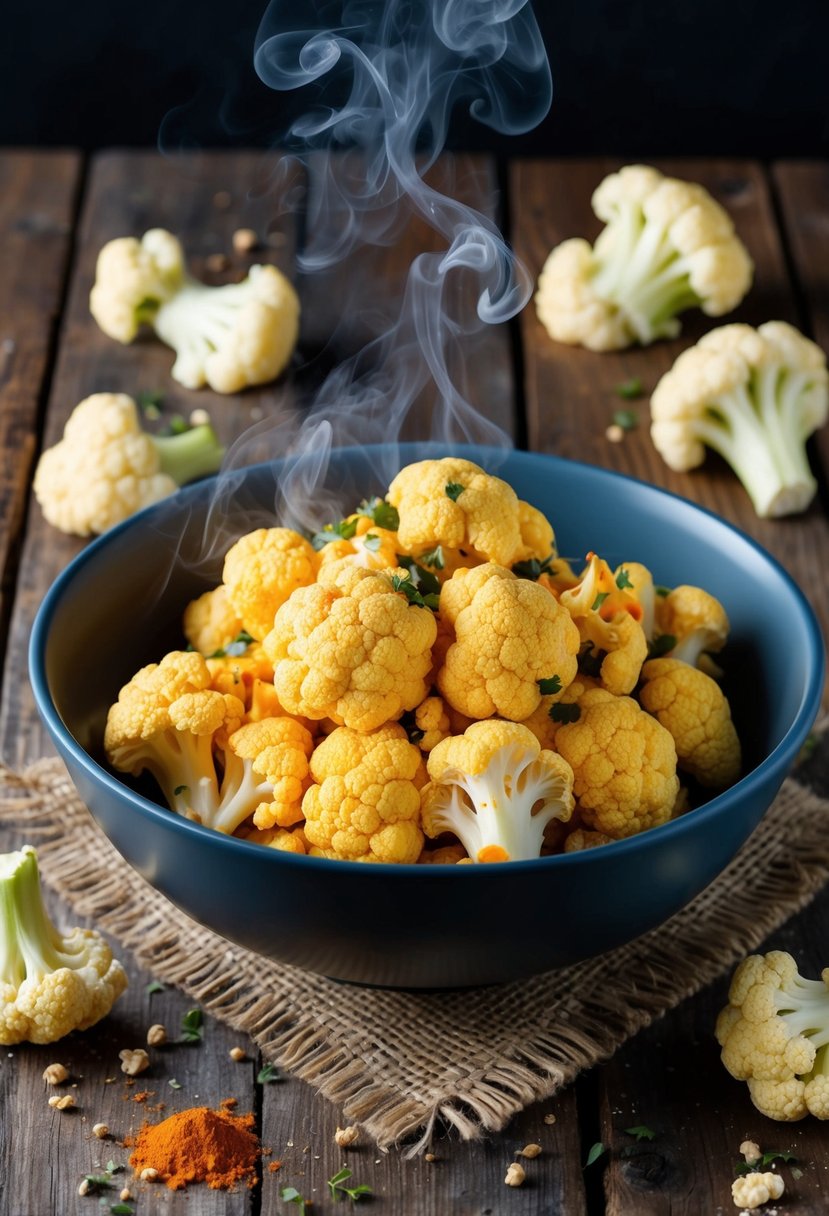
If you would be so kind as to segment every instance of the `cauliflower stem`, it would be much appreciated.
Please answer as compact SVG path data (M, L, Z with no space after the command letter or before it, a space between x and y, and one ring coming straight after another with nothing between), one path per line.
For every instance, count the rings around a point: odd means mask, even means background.
M225 452L211 424L205 423L175 435L150 437L159 457L160 472L167 475L180 486L190 481L218 472Z
M68 949L47 917L42 901L36 857L33 849L0 855L0 980L18 989L25 978L40 979L62 967L85 965L83 941L78 941L76 950Z

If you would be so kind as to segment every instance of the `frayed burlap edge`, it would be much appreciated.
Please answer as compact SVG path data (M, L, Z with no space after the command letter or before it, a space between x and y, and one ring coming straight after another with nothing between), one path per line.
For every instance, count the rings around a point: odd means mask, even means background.
M789 779L757 830L723 874L688 907L645 937L597 959L516 984L470 993L419 994L348 988L237 948L185 916L127 865L92 820L59 760L44 760L19 775L0 767L0 824L19 829L37 847L43 879L74 909L131 950L142 967L188 993L213 1015L254 1038L263 1053L341 1106L346 1119L361 1123L382 1149L411 1139L410 1156L427 1145L437 1120L452 1125L464 1140L499 1130L528 1103L552 1096L585 1069L610 1056L628 1037L723 973L815 895L829 877L829 804Z

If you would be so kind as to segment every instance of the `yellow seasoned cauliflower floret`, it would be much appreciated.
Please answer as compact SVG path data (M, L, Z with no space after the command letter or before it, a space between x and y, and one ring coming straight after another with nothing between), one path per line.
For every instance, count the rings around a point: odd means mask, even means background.
M313 855L354 861L412 863L418 861L423 845L423 834L420 824L421 787L426 779L420 750L408 742L402 726L390 725L366 734L344 727L336 728L314 751L310 765L314 783L304 796L302 807L306 820L304 831Z
M205 592L187 605L183 620L183 630L188 642L198 651L207 657L223 649L237 637L242 629L242 622L230 603L224 585Z
M624 695L634 690L649 646L642 624L643 608L630 589L630 579L624 566L613 572L606 562L593 553L589 553L585 570L576 586L560 595L559 602L568 612L577 626L582 646L601 655L599 678L603 687L616 695Z
M544 694L558 696L572 681L576 673L579 633L568 615L545 589L526 579L517 578L508 570L491 563L466 571L458 571L440 590L440 616L453 626L455 636L437 678L439 690L450 706L471 718L484 719L497 715L519 722L534 712Z
M555 747L574 771L574 792L583 825L619 840L670 820L679 789L676 767L676 749L670 733L628 697L616 697L603 688L587 690L576 703L579 712L578 719L560 724L555 735Z
M272 628L276 612L295 590L312 584L317 576L318 557L307 540L291 529L278 527L269 529L261 528L241 537L227 552L224 563L223 580L229 604L238 615L247 631L260 642Z
M290 827L302 820L301 801L311 782L308 760L313 749L313 740L309 731L291 717L272 717L243 725L230 736L229 747L237 757L250 762L254 773L264 779L271 788L269 795L256 808L253 815L253 823L257 828Z
M273 629L264 640L265 651L274 663L274 684L278 698L288 711L315 720L330 718L336 723L366 732L399 718L404 712L415 708L427 695L425 679L431 667L431 648L436 636L435 618L431 610L407 602L406 596L396 590L391 577L355 566L333 572L321 571L320 582L295 592L276 614Z
M675 742L679 768L689 773L703 786L719 790L727 788L739 778L741 767L741 749L728 702L717 683L709 675L674 658L648 660L642 670L642 685L639 695L640 704L668 730Z

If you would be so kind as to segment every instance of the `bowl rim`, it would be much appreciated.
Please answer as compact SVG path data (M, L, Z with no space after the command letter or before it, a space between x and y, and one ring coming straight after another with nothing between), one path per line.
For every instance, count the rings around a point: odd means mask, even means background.
M812 655L804 691L790 727L775 748L735 784L684 816L600 848L602 857L622 858L634 850L645 848L656 835L663 841L668 833L679 839L706 821L727 813L741 799L747 783L758 784L774 769L783 768L785 778L820 709L826 658L821 630L814 611L803 591L780 562L750 535L704 506L642 479L599 466L546 453L478 444L445 444L434 441L340 447L334 453L378 454L396 448L402 457L415 452L417 459L440 458L436 453L472 460L474 453L503 461L509 457L562 465L625 484L633 484L703 516L742 541L773 569L794 599L803 620ZM33 622L28 649L29 674L36 706L53 740L93 780L149 818L186 837L194 832L215 847L240 850L269 864L329 869L333 863L339 873L357 872L379 876L454 875L458 866L382 862L369 864L287 853L228 835L186 819L133 790L91 757L63 722L50 693L45 664L46 651L51 623L66 587L70 585L80 570L120 536L181 500L203 493L206 486L223 478L222 472L179 489L176 493L141 510L92 540L57 576L41 602ZM497 866L461 866L465 881L476 881L502 867L532 870L584 865L595 860L595 849L502 863ZM280 457L232 471L234 477L279 466Z

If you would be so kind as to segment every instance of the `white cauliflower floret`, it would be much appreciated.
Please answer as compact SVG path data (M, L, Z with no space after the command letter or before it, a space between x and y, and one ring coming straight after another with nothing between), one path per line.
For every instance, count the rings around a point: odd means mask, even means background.
M753 265L726 212L700 185L665 177L655 169L631 165L604 179L593 194L593 210L606 225L593 247L580 238L568 240L552 251L542 271L536 302L539 317L553 339L599 351L622 349L636 342L646 345L661 337L675 337L681 328L676 314L695 306L714 317L732 310L749 290Z
M298 336L299 300L290 282L274 266L253 266L244 281L216 287L205 286L186 272L181 244L170 233L155 229L140 241L125 237L106 245L99 256L95 282L90 299L91 312L105 332L123 342L132 342L142 322L152 325L158 337L177 352L171 375L185 387L196 389L208 384L217 392L234 393L248 386L266 383L276 378L288 363Z
M651 399L651 435L656 449L671 468L683 472L703 463L707 446L718 452L731 466L744 485L759 516L781 516L805 510L816 492L816 482L809 466L805 445L807 439L829 417L829 381L825 356L818 346L785 322L768 322L757 329L737 323L708 332L696 345L683 353L658 383Z
M736 1179L732 1184L732 1198L735 1205L743 1209L751 1209L756 1208L774 1199L781 1198L786 1188L782 1177L772 1172L752 1172Z
M76 1029L85 1030L106 1015L127 985L127 976L102 936L93 930L77 928L62 936L48 919L43 905L35 850L27 846L21 850L0 856L0 1044L8 1045L26 1041L36 1043L52 1043Z
M134 399L124 394L96 393L76 406L65 426L63 438L54 446L43 452L37 467L32 488L48 522L62 531L79 536L102 533L140 509L163 499L185 482L218 470L224 453L211 426L207 423L173 436L151 436L141 429Z

